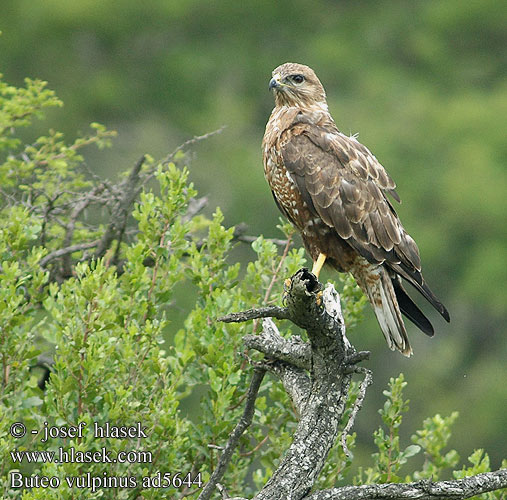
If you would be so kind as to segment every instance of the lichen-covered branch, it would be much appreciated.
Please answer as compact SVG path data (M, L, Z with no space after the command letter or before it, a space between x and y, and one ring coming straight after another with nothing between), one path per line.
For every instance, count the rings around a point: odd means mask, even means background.
M273 317L279 319L290 319L287 308L278 306L266 306L266 307L251 309L236 313L232 313L222 317L218 318L218 320L226 323L239 322L245 322L254 319Z
M254 349L278 360L286 362L302 369L309 370L311 365L311 349L309 344L305 342L298 336L294 336L290 339L286 339L281 336L271 318L265 318L263 321L263 331L258 335L244 335L243 340L246 347L250 349Z
M278 361L272 363L269 367L270 372L279 377L279 378L283 385L285 390L291 399L297 413L300 416L306 407L311 389L311 381L305 370L296 367L282 361Z
M350 451L347 446L346 440L348 435L352 428L356 417L358 413L362 407L368 386L372 384L372 375L371 371L363 367L356 367L356 372L364 373L364 378L361 383L358 395L351 412L349 419L342 432L341 437L341 444L344 452L346 456L350 457Z
M344 372L345 358L355 352L345 337L345 329L337 295L331 285L321 294L320 285L313 275L304 268L293 276L286 296L287 312L290 320L307 331L311 347L310 382L306 403L300 410L300 419L291 445L282 459L279 466L265 486L256 496L255 500L298 499L303 498L311 489L323 466L328 453L338 435L340 423L344 412L352 375ZM272 355L277 353L266 353Z
M305 500L425 500L441 500L466 499L483 493L507 488L507 469L501 469L497 471L483 473L457 480L441 481L436 482L426 481L421 481L409 483L396 483L350 486L316 492L306 497Z
M265 354L266 358L265 367L282 381L300 416L293 442L282 459L278 468L265 486L256 496L255 500L302 499L311 489L323 466L327 455L338 435L354 370L350 368L349 360L355 360L356 352L345 337L345 329L338 295L331 284L322 292L320 284L308 270L302 269L291 278L285 297L286 307L266 307L228 315L220 320L228 322L239 322L259 318L274 317L280 319L288 319L307 331L310 342L305 344L298 336L288 340L281 337L272 320L264 320L263 331L259 336L247 335L244 339L246 345Z
M361 407L372 378L371 371L356 364L368 358L369 352L357 352L346 338L339 297L331 284L322 293L320 283L304 268L292 277L285 298L285 307L265 307L228 315L219 320L227 322L241 322L264 317L262 332L258 335L246 335L243 339L245 345L264 354L266 359L260 365L279 378L290 397L300 417L293 441L273 475L253 500L425 500L469 498L482 493L507 487L507 470L501 470L454 481L395 483L340 487L311 493L310 492L342 427L341 443L347 455L346 438ZM289 320L307 331L309 343L296 336L290 339L282 338L271 317ZM353 373L364 375L357 398L346 424L342 420ZM235 496L234 500L246 500Z
M507 489L507 469L482 473L461 479L434 482L426 480L408 483L395 483L349 486L318 491L306 496L302 500L464 500L484 493L503 490ZM227 500L246 500L248 499L236 497Z

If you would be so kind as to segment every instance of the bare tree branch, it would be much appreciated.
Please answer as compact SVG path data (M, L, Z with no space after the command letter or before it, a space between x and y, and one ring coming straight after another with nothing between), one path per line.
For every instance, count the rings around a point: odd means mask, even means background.
M252 243L257 240L259 236L247 235L245 234L248 228L245 223L240 223L234 227L233 240L251 244ZM278 246L285 247L289 242L289 240L280 239L274 238L266 238L266 240L271 242Z
M213 136L221 133L227 126L223 125L220 128L202 135L200 136L195 136L181 144L161 162L164 166L174 160L178 152L182 151L190 146L207 139Z
M89 242L85 242L56 250L51 252L41 259L39 263L41 267L45 267L50 261L56 258L79 251L80 251L96 247L100 242L100 240L96 240Z
M187 222L189 221L206 207L208 203L208 196L204 196L199 198L192 198L189 202L189 204L185 213L181 218L182 222Z
M252 319L272 317L279 319L289 319L288 312L286 308L278 306L267 306L260 308L247 310L242 312L228 314L228 315L218 318L218 322L219 321L227 323L238 322L243 322L248 321Z
M356 372L364 373L364 378L361 383L358 395L353 408L350 415L347 423L341 434L341 444L344 452L347 457L350 457L350 451L347 446L346 441L347 436L350 432L353 426L356 417L358 413L362 407L368 386L372 384L372 375L371 371L363 367L356 367Z
M346 439L362 406L372 375L369 370L356 364L367 358L369 353L356 351L346 338L338 293L329 284L322 294L320 285L309 271L303 268L291 278L285 301L286 307L264 307L227 315L220 320L227 322L239 322L259 318L268 318L263 320L263 331L258 335L246 335L243 340L247 347L263 353L266 357L261 366L280 378L300 417L293 441L273 475L253 500L427 500L468 498L482 493L507 487L507 470L486 473L459 480L434 482L422 481L410 483L349 486L309 493L324 464L327 454L337 438L345 410L352 374L364 374L358 395L341 436L341 443L345 453L349 454L346 444ZM288 339L281 337L276 326L269 317L288 319L307 331L310 342L305 344L298 336ZM246 500L235 496L234 500Z
M160 164L165 166L172 162L176 159L177 154L181 152L190 146L207 139L221 132L227 127L223 126L218 129L202 135L200 136L195 136L181 144L161 161ZM155 175L155 170L153 170L147 175L146 175L142 182L143 185L150 181Z
M231 434L222 454L220 458L217 466L207 483L200 494L197 500L208 500L211 496L217 484L223 476L227 468L229 462L240 438L243 433L251 424L255 408L255 402L260 386L265 374L265 370L261 368L255 368L253 374L249 389L243 414L235 428Z
M316 492L306 497L305 500L431 500L441 500L466 499L484 493L501 489L507 487L507 469L501 469L497 471L483 473L462 479L456 480L434 482L428 481L421 481L409 483L393 483L342 487Z
M93 199L105 189L105 185L102 183L87 193L87 195L81 200L76 203L70 215L69 221L67 225L64 239L62 243L62 248L70 248L77 220L82 212L86 209ZM71 268L73 267L70 258L71 252L67 252L66 254L62 254L63 257L62 262L62 274L65 276L71 276L72 274Z
M130 208L134 202L140 188L138 186L140 179L139 173L146 159L144 154L135 164L123 186L123 195L114 208L110 219L110 223L103 235L95 253L95 257L102 257L110 246L114 239L118 237L118 246L123 235L128 217L131 212Z

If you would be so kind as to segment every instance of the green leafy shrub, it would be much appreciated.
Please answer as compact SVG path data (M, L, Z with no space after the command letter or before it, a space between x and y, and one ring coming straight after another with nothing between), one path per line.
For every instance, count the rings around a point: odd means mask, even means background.
M221 315L259 305L280 302L284 278L306 264L303 249L291 248L293 230L287 223L280 226L286 240L285 248L261 236L251 245L256 257L244 269L231 261L230 252L235 243L234 228L224 228L220 209L208 218L192 208L197 195L182 164L185 157L180 152L158 161L146 156L116 184L87 171L80 149L87 145L108 146L114 133L92 123L93 133L67 145L61 133L52 132L25 145L18 131L40 117L44 108L62 105L43 82L27 80L25 89L0 84L0 354L0 489L3 498L43 499L146 498L195 498L217 463L220 450L240 416L251 373L240 339L260 327L256 324L224 324L216 321ZM386 428L376 431L374 465L358 472L355 482L402 481L401 471L410 457L424 451L426 458L421 470L404 478L438 478L444 470L457 466L456 452L441 454L450 437L449 427L457 416L429 418L407 447L400 447L399 428L408 403L401 398L405 383L402 376L391 382L381 417ZM254 423L242 438L225 478L228 489L247 496L268 479L290 441L297 420L287 396L277 381L266 379L258 396ZM322 475L322 487L351 481L353 460L336 444ZM350 326L359 319L364 300L351 278L344 278L344 314ZM488 457L481 451L470 456L471 468L455 472L456 477L488 469ZM95 435L94 429L105 429L106 423L133 432L127 437ZM11 424L22 423L27 433L14 438ZM173 324L184 306L184 321L178 327ZM281 333L288 336L292 328L282 323ZM350 410L357 395L357 385L348 404ZM353 450L355 435L350 435L346 443ZM125 202L130 200L129 213L124 216ZM51 429L55 434L45 440L45 431ZM47 458L54 452L59 462ZM69 434L70 427L83 430ZM47 381L40 376L49 370Z

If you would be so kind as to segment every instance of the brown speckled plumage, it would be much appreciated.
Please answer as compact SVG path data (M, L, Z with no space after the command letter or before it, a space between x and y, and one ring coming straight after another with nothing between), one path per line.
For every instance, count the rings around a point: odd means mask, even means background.
M400 202L393 180L371 152L354 138L340 133L328 110L325 91L311 67L287 62L274 70L270 86L275 92L275 106L266 127L263 143L264 172L279 209L300 231L305 246L314 262L321 253L327 255L326 263L343 272L351 272L371 302L382 330L391 349L395 348L410 356L411 350L399 309L427 334L432 336L434 328L408 296L401 285L401 277L408 281L449 321L448 312L427 287L421 275L421 263L417 245L404 229L388 196Z

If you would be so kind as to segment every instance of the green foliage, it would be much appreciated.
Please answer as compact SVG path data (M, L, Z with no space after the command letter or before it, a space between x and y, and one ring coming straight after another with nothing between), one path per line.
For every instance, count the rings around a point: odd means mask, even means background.
M415 480L430 479L436 477L440 477L443 470L455 467L459 461L459 456L455 450L451 450L444 455L441 455L442 448L446 447L451 436L450 428L454 423L458 417L458 412L454 412L447 417L442 417L438 414L431 418L425 419L423 423L423 429L416 432L412 439L413 442L421 447L425 454L425 460L422 470L413 474Z
M447 479L451 470L453 478L458 479L486 472L491 471L489 457L482 449L476 449L468 459L472 466L456 470L459 460L458 453L454 449L444 452L451 436L451 427L458 417L458 412L453 412L449 417L442 417L438 414L433 417L424 420L422 429L415 432L411 439L414 444L408 446L401 452L399 433L403 418L403 414L408 411L408 401L403 396L403 390L407 384L402 373L396 378L390 378L389 389L383 392L387 398L383 407L379 410L385 429L381 427L374 432L374 440L379 452L372 454L373 465L367 468L359 467L358 473L353 480L355 484L366 484L396 482L409 482L423 480L437 481ZM408 470L407 461L413 463L412 457L417 456L422 450L424 454L424 461L422 467L418 469L416 464L410 465L413 472L405 474L402 478L400 471ZM501 491L479 495L473 498L485 500L500 500L504 497ZM507 460L503 460L502 468L507 464Z
M42 110L48 107L61 106L62 102L56 98L54 92L46 88L47 82L25 78L25 88L16 88L0 80L0 151L7 149L11 150L16 147L22 142L13 135L18 127L26 127L32 123L33 118L41 118L43 115ZM4 76L0 74L0 79Z
M362 321L363 317L363 309L367 303L367 299L363 292L350 274L339 273L339 279L342 285L340 297L347 303L347 307L343 312L344 320L348 330L352 328Z
M492 463L499 464L507 444L498 438L507 426L507 413L504 409L505 386L491 387L491 377L507 378L506 324L507 280L505 225L507 181L505 136L507 113L507 86L505 82L505 6L500 0L463 1L463 0L328 1L284 0L259 2L171 0L105 2L98 0L1 0L0 70L8 81L25 88L24 76L48 78L66 103L62 113L55 107L46 108L52 125L72 143L75 132L95 120L120 127L115 148L101 155L86 151L88 166L103 177L112 179L147 150L161 156L169 144L227 125L225 132L197 146L191 177L198 189L223 210L226 226L246 222L250 233L278 237L275 228L278 214L262 174L259 144L273 101L266 88L272 69L287 60L312 65L326 88L330 109L340 129L346 134L359 132L359 139L370 148L396 181L403 204L395 206L404 225L420 247L425 280L452 313L450 326L427 309L436 331L436 340L418 340L416 330L408 331L417 356L424 355L424 362L404 365L384 349L372 314L366 310L366 320L357 329L357 346L374 351L369 367L383 380L402 370L410 381L410 390L425 400L414 405L404 421L414 428L429 414L461 411L459 450L464 457L479 439L491 453ZM367 399L374 408L382 405L382 394L370 392ZM238 253L245 268L255 255L245 249ZM34 119L34 136L48 135ZM170 324L171 335L181 327L179 320ZM359 432L358 447L367 446ZM73 243L81 240L80 228Z
M242 411L242 402L248 386L250 370L241 353L241 337L260 325L227 325L216 321L221 315L264 303L280 302L284 278L304 265L304 250L289 247L294 231L287 223L280 227L288 241L285 250L261 236L251 245L257 256L240 275L240 265L227 262L233 243L233 228L224 228L222 212L217 208L212 218L187 214L189 203L197 193L188 180L186 168L147 157L142 168L155 174L156 189L144 187L132 211L134 223L128 230L132 236L112 246L102 258L94 259L81 250L65 257L72 273L64 280L52 278L60 265L57 259L46 267L40 261L64 245L85 243L101 236L105 228L75 216L92 198L114 190L104 182L97 185L83 167L83 158L77 151L86 145L104 146L114 134L95 124L93 136L81 137L68 146L60 132L52 132L25 146L16 134L16 126L28 125L13 113L5 115L7 136L0 176L3 193L0 232L1 273L0 408L3 423L23 422L27 429L40 431L15 440L4 425L0 433L1 487L3 498L118 498L171 496L174 489L142 488L143 478L166 472L199 473L204 482L216 465L217 451L208 445L223 446ZM261 467L253 473L256 483L270 476L282 450L288 446L296 420L285 392L275 381L265 380L257 404L255 424L243 438L226 479L230 489L242 491L253 460ZM132 463L14 463L11 451L99 452L104 448L113 456L129 451L149 454L147 463L142 455ZM94 423L103 426L107 422L124 427L140 422L147 436L134 439L96 438L93 433ZM9 487L9 472L19 469L23 474L59 478L58 489L36 488L17 489ZM167 343L165 339L173 314L190 290L194 290L193 303L180 330ZM34 370L42 350L54 350L50 378L42 391ZM87 424L81 437L57 436L43 442L41 432L46 427L75 426ZM58 100L41 86L31 95L32 109L27 105L26 117ZM65 479L88 475L96 480L114 480L109 488L70 488ZM195 399L200 393L199 418L180 408L180 402ZM26 91L10 89L9 100L24 102ZM130 490L120 486L128 477L136 479ZM113 251L120 266L113 265Z
M4 201L1 206L2 216L13 230L17 225L18 239L11 237L6 240L13 250L27 248L40 242L40 251L48 251L63 247L67 234L74 236L73 243L78 243L99 235L98 231L89 230L81 220L69 227L71 212L79 207L83 210L89 203L86 199L87 192L93 184L84 175L85 167L84 160L79 151L86 146L95 145L100 148L108 146L115 133L96 123L91 124L92 134L78 138L68 146L62 133L51 130L48 135L39 137L29 144L23 144L20 129L31 124L34 117L41 118L43 108L58 106L62 104L44 82L26 79L26 88L17 88L0 81L0 192ZM19 212L24 209L29 220L23 220L24 216ZM78 192L82 199L75 201ZM32 242L28 245L27 238Z
M206 481L216 465L219 452L241 414L251 372L240 340L245 334L260 330L260 324L224 324L216 320L222 315L262 304L280 303L284 279L305 264L303 249L291 248L294 229L285 223L280 227L287 241L285 249L261 236L251 245L256 257L244 268L230 261L234 230L223 226L223 213L217 208L211 218L190 213L189 204L197 194L176 154L173 162L147 157L140 172L155 180L153 187L145 182L124 239L116 241L99 259L81 250L65 254L60 260L42 262L65 245L85 243L103 235L105 227L75 216L93 196L102 197L102 189L120 195L104 181L98 184L87 176L78 150L86 145L106 146L113 134L94 123L94 133L67 145L59 132L53 132L26 146L15 132L43 108L59 102L49 90L26 83L31 90L9 88L3 95L7 99L0 180L4 196L0 208L0 445L0 489L3 498L44 499L79 498L174 498L175 494L196 498L199 481ZM230 491L249 495L271 475L283 451L288 447L297 419L280 384L267 377L259 393L254 421L234 455L224 481ZM375 464L358 477L360 481L401 481L400 467L422 447L429 461L415 477L428 477L456 464L452 452L441 457L453 418L427 420L406 449L399 447L399 427L408 403L402 399L403 377L392 381L381 414L387 432L381 428L375 433ZM128 462L96 460L14 462L13 451L89 454L102 453L104 448L112 459L130 451ZM321 485L341 483L351 474L352 461L337 444L333 449ZM8 474L19 469L25 477L54 477L60 487L11 488ZM353 282L344 281L344 313L350 325L358 320L362 306ZM141 426L142 434L124 439L94 436L94 425ZM48 351L53 357L50 376L42 390L34 370ZM81 425L85 430L80 436L57 435L44 439L44 428L67 428ZM144 482L169 472L174 482L161 488L145 486ZM190 297L191 306L184 310L185 319L173 336L169 326ZM28 433L15 439L8 429L13 422L23 422ZM78 488L66 483L72 477L92 480L90 487ZM487 456L471 457L476 470L488 468ZM347 404L348 416L358 395L356 385ZM69 275L58 274L59 265L68 266ZM354 434L346 440L351 450L355 446ZM291 333L287 324L280 324L283 335Z
M403 388L407 385L402 374L398 378L390 378L389 389L383 392L387 398L383 408L379 410L383 422L386 428L380 427L374 433L374 441L379 451L373 454L374 466L366 469L364 472L364 483L402 482L399 472L402 465L406 463L407 459L417 454L420 450L420 446L416 445L409 445L402 452L400 445L399 429L402 422L403 413L408 412L408 400L404 400L402 396Z

